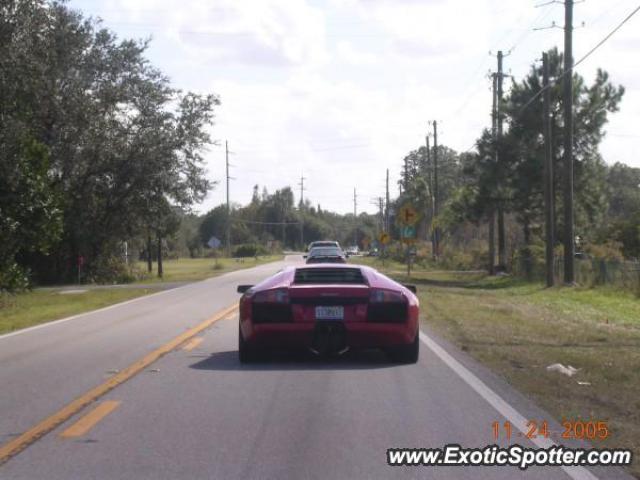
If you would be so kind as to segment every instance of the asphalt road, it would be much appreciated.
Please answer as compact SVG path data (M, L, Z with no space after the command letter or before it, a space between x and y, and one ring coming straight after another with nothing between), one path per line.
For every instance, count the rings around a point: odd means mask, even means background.
M550 416L462 353L431 334L425 325L420 363L399 367L377 352L353 353L336 360L326 361L282 353L263 363L242 367L237 360L237 315L229 314L113 389L0 466L0 479L109 479L317 478L321 479L396 478L512 479L627 478L618 469L566 470L555 467L536 467L523 472L513 467L388 467L385 450L395 447L440 447L453 442L469 448L495 444L491 424L516 418L550 420ZM234 272L21 333L0 337L0 445L7 444L95 387L237 301L236 284L254 283L286 265L300 261L300 257L288 256L285 261ZM534 447L534 443L514 433L513 443ZM94 408L108 412L102 419ZM87 421L85 432L76 421Z

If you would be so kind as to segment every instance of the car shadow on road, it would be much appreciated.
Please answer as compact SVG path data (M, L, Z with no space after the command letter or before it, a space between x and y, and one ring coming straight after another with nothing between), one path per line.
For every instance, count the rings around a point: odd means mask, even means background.
M317 357L310 353L304 352L275 351L266 353L263 357L251 363L241 364L238 358L238 352L234 350L213 353L208 357L189 366L191 368L201 370L224 371L267 371L290 370L298 371L303 370L360 370L390 368L399 366L390 361L384 352L377 351L364 351L350 352L338 357Z

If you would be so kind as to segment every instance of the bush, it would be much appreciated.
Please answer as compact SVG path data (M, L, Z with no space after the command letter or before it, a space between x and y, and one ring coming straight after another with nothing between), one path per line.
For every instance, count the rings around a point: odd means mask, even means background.
M236 257L246 258L247 257L256 257L260 255L266 255L269 253L267 249L261 245L255 244L245 244L243 245L237 246L233 252L233 256Z
M206 258L214 258L223 257L224 255L224 249L220 248L207 248L203 250L203 257Z
M15 263L11 263L3 268L0 268L0 291L5 290L9 292L20 291L27 289L30 285L30 280L28 271L27 271Z
M622 245L620 242L612 241L608 241L601 244L588 244L584 246L584 252L593 258L602 259L610 261L624 261L624 256L622 253Z
M7 308L15 307L16 303L16 294L2 289L0 289L0 309Z
M453 270L479 270L487 268L488 260L488 252L475 249L466 249L462 251L455 249L447 249L442 251L438 262L439 267L441 268Z
M545 247L541 244L532 244L532 245L520 247L516 252L513 266L514 274L530 279L540 279L544 277L545 265Z
M106 257L100 257L89 265L86 276L83 280L93 283L111 284L120 283L130 283L145 277L145 273L140 270L136 267L129 266L118 256L108 256Z

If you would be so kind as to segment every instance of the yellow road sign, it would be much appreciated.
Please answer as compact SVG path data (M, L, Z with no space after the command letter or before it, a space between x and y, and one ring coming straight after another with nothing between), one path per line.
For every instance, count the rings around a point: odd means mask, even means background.
M402 206L398 211L400 223L404 225L415 225L418 221L419 217L417 212L411 204L407 203Z
M389 234L385 232L382 232L379 236L379 242L384 245L388 244L389 243L391 239Z

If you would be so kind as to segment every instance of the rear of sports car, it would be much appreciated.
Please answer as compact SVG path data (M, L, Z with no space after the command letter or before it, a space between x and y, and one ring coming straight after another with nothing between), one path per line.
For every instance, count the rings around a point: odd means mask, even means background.
M240 360L249 360L265 349L282 348L304 348L321 355L343 353L351 349L382 348L391 354L392 358L405 363L414 363L418 357L418 325L419 307L417 298L406 288L368 268L348 265L314 265L292 269L281 274L281 278L264 287L252 289L243 296L240 303Z

